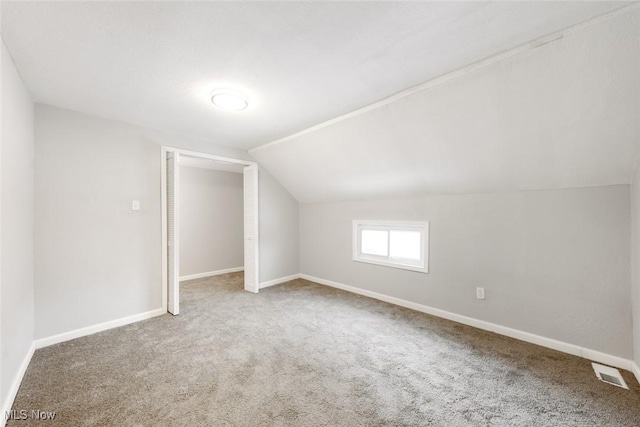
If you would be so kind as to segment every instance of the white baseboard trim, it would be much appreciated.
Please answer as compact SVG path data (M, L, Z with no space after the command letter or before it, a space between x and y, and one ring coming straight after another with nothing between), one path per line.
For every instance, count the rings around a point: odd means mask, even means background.
M244 271L244 267L234 267L236 268L231 268L213 271L207 272L188 275L179 277L179 282L196 279L214 276L235 272Z
M632 370L632 361L630 360L553 339L473 318L401 299L328 280L304 274L300 274L301 278L310 281L372 298L446 319L492 332L577 356L611 366L630 371ZM634 371L640 383L639 372Z
M89 335L129 324L159 316L164 314L168 311L162 308L150 311L133 315L86 327L55 335L48 337L39 339L35 341L35 348L38 349L77 338Z
M294 274L292 275L283 277L263 282L261 282L259 287L261 289L279 284L283 283L300 278L302 276L299 274Z
M640 383L640 367L634 362L632 362L632 368L631 370L635 377L638 382Z
M6 414L11 410L16 396L23 379L33 355L35 350L35 344L32 343L19 368L13 380L3 403L0 423L0 427L4 427L6 422Z

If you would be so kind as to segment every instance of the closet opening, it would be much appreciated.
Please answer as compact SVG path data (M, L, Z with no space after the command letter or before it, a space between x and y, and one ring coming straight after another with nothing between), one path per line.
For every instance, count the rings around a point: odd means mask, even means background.
M180 313L180 281L244 270L244 289L255 293L259 292L258 173L257 163L253 162L178 149L163 147L162 159L163 283L162 295L163 305L173 316Z

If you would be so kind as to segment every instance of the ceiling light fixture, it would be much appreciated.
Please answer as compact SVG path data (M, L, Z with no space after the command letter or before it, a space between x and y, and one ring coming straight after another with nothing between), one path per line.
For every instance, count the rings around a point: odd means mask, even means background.
M211 100L214 105L220 108L231 111L240 111L245 110L248 106L248 102L245 96L240 92L230 89L216 89L211 94Z

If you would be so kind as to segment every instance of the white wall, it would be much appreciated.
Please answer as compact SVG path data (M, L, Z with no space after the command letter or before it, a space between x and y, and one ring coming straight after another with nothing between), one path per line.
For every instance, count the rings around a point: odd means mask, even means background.
M161 191L160 170L162 145L240 159L250 159L245 151L216 145L208 141L191 139L150 130L131 125L37 103L35 120L36 134L36 338L42 338L161 308ZM261 282L297 272L297 203L266 173L260 173L260 233L264 240L260 242ZM141 211L131 211L131 199L141 200Z
M398 199L310 204L300 204L300 227L301 273L387 295L565 342L628 359L632 359L632 336L629 265L630 206L628 185L606 187L469 195L431 196ZM430 220L430 250L429 273L425 274L352 261L352 223L353 219ZM475 299L476 286L486 287L485 301Z
M33 244L34 198L34 126L33 103L15 68L10 55L2 42L0 57L1 67L1 86L2 118L0 154L1 211L0 252L1 336L0 397L1 409L11 409L4 406L11 404L12 395L16 390L11 385L19 378L21 368L31 349L34 335Z
M180 216L179 220L180 260L180 277L184 276L244 266L243 237L243 174L213 170L204 168L180 166Z
M636 169L635 177L631 186L631 297L633 313L633 358L635 363L640 367L640 167Z

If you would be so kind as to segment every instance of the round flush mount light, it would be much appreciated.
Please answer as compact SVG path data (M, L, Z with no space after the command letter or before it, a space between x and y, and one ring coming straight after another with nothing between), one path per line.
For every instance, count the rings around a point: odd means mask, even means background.
M240 111L245 110L248 106L247 98L240 92L230 89L216 89L211 94L211 100L214 105L222 109L230 111Z

